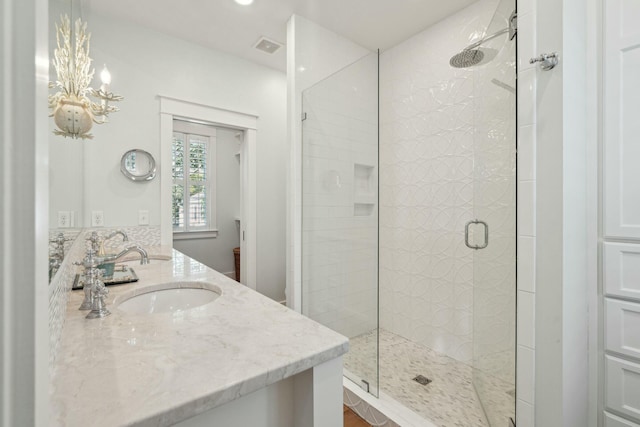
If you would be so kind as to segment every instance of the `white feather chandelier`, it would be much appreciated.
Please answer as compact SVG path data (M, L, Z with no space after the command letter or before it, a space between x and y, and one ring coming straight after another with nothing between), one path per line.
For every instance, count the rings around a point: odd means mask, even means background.
M51 114L58 129L54 130L54 134L77 139L92 139L93 135L89 133L94 123L102 124L108 121L108 115L113 112L117 112L118 108L109 102L120 101L123 97L110 92L111 77L105 65L101 75L102 85L98 91L90 87L95 71L91 66L92 60L89 55L89 47L91 34L86 31L88 25L79 19L75 20L74 42L72 46L71 22L68 16L64 15L56 26L57 49L55 49L53 63L56 69L57 81L49 84L49 88L58 88L58 92L49 95L49 107ZM94 102L89 96L96 98L98 102Z

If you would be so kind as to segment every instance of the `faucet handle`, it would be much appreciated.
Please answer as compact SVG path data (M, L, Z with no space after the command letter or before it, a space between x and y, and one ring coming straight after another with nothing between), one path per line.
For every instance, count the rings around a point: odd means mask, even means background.
M102 237L95 231L94 230L86 240L87 241L91 243L91 250L92 250L97 253L99 249L99 246L102 240Z
M92 249L87 249L86 254L82 261L78 262L74 262L75 265L81 265L85 267L85 270L97 267L99 265L104 262L104 257L97 257L96 252Z

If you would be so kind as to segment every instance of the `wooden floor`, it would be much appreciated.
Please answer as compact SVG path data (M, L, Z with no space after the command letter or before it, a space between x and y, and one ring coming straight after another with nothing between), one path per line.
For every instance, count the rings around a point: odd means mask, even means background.
M361 418L354 412L350 408L343 404L344 427L373 427Z

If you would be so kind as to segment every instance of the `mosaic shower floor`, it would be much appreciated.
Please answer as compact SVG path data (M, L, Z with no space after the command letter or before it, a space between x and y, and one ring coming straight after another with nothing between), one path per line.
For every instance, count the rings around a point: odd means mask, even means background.
M489 426L472 384L472 371L471 367L385 330L380 329L380 373L381 391L385 393L415 412L440 427L485 427ZM375 382L375 350L376 335L374 331L350 339L350 351L345 355L344 364L346 369L369 382L372 386ZM513 410L513 398L510 394L509 386L500 380L496 379L484 382L492 408L491 413L492 425L505 426ZM426 386L412 380L418 375L422 375L433 381Z

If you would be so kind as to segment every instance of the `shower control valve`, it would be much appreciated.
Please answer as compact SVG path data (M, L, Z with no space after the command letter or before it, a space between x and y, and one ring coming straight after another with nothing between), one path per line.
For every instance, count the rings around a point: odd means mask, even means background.
M529 64L540 63L542 70L547 71L553 69L559 62L557 53L555 52L549 53L551 54L544 53L535 58L531 58Z

